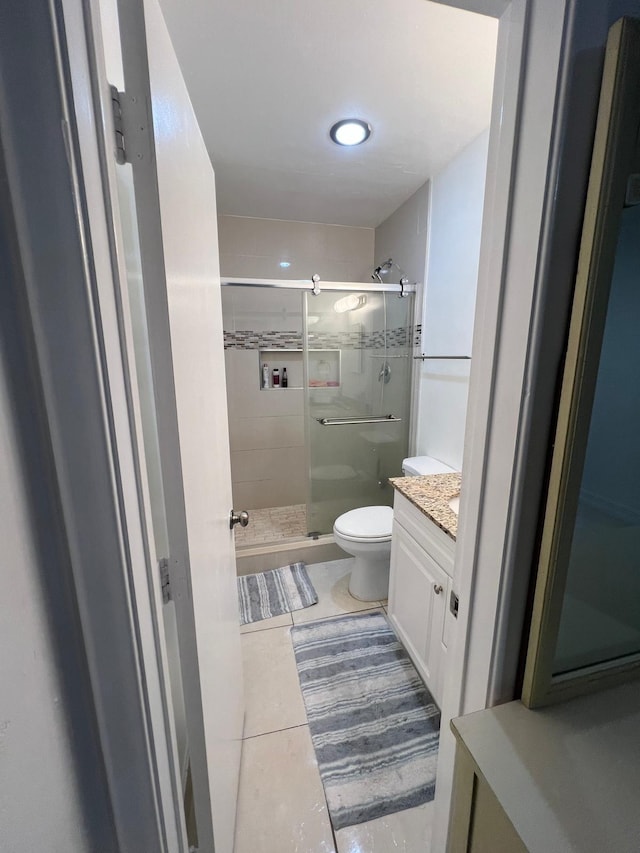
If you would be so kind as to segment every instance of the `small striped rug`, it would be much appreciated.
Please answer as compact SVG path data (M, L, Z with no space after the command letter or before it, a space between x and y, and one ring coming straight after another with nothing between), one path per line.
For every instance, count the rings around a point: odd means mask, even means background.
M241 625L262 620L311 606L318 601L317 594L310 580L304 563L299 562L287 566L260 573L238 577L237 582Z
M292 627L291 634L310 730L332 822L336 830L428 802L434 798L440 719L439 710L383 614L375 613L329 619Z

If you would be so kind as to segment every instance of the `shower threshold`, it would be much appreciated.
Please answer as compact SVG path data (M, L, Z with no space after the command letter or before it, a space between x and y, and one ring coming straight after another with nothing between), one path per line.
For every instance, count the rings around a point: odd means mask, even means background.
M270 543L281 543L286 540L299 540L307 537L307 516L305 504L273 507L249 510L250 522L246 528L236 528L236 549L266 545Z
M236 553L237 575L243 575L275 568L296 562L316 563L343 558L347 555L336 545L332 534L307 534L306 505L297 505L249 510L250 522L247 528L236 528Z

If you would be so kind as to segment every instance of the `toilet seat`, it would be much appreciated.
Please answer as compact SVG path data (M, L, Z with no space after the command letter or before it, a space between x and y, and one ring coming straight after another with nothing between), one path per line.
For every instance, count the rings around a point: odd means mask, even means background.
M360 542L380 543L390 541L392 533L393 511L391 507L385 506L372 506L355 509L342 514L335 522L333 530L347 541Z

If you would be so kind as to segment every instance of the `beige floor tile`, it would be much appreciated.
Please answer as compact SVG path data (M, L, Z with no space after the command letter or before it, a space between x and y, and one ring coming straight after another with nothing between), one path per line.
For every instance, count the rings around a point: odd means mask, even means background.
M287 627L293 624L291 613L286 613L281 615L251 623L241 626L240 630L242 634L282 627Z
M409 809L368 822L339 830L336 834L338 853L412 853L429 853L434 802L431 802L417 808Z
M294 624L300 624L328 617L380 607L378 601L363 602L356 599L349 594L348 587L349 576L354 560L350 558L326 563L319 563L307 567L308 574L318 594L318 604L292 613Z
M283 627L243 634L241 638L243 655L246 709L244 731L245 738L305 724L307 719L299 683L289 628Z
M336 853L322 787L307 726L244 740L243 745L234 853Z

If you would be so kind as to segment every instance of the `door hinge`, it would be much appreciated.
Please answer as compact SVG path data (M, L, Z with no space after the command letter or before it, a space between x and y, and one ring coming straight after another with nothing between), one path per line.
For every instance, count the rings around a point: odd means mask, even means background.
M122 101L123 93L119 92L116 86L110 84L110 89L114 124L115 146L114 150L115 154L116 162L121 165L127 163L126 148L126 144L122 111Z
M170 579L169 562L169 558L161 558L159 562L160 577L163 605L171 601L172 601L171 583Z
M458 617L459 603L459 596L455 592L451 591L450 596L449 608L451 613L456 618Z

